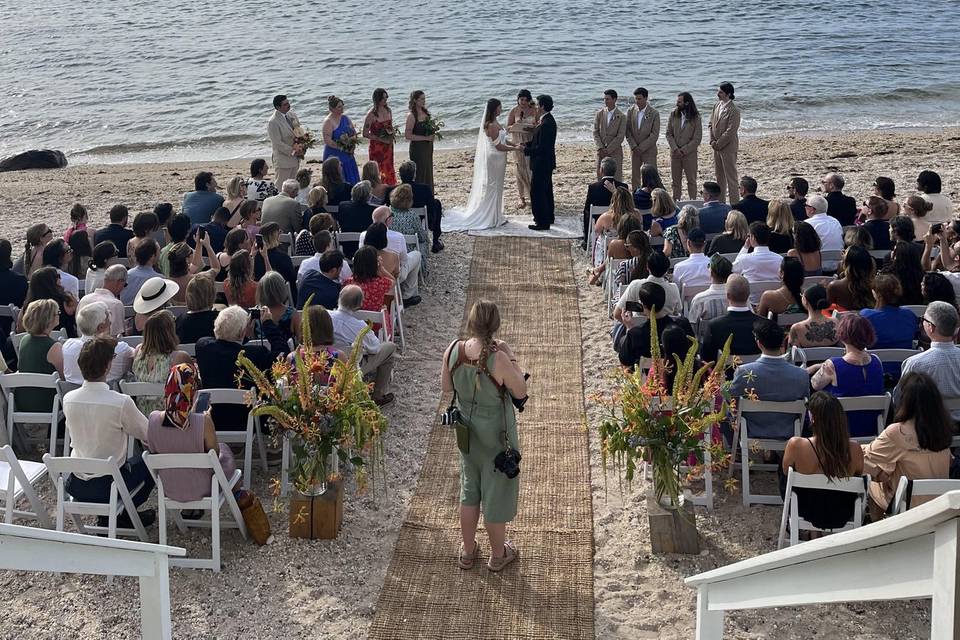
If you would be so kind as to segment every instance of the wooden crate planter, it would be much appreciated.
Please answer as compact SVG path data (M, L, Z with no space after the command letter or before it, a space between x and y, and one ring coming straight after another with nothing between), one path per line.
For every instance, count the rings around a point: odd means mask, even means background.
M695 514L691 500L685 500L682 508L668 508L661 505L653 495L647 497L647 504L652 552L660 553L699 554L700 548Z
M291 538L320 539L335 539L338 535L342 524L343 514L343 492L342 479L334 482L329 483L326 492L317 496L293 495L289 501L289 534Z

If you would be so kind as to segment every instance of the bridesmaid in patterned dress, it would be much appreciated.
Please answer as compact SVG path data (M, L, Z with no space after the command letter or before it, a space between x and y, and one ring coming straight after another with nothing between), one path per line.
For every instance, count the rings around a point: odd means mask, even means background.
M382 88L376 88L373 93L373 106L366 115L363 125L362 135L369 140L369 159L378 163L381 183L392 187L397 184L394 168L394 148L392 112L387 103L388 97L387 91Z

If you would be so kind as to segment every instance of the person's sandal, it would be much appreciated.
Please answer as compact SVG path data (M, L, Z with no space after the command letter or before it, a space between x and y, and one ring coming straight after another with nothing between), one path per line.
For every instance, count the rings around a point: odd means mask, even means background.
M459 548L458 566L462 569L467 570L472 569L478 556L479 548L479 544L475 540L473 553L468 556L464 554L464 546L463 542L460 543Z
M518 557L518 551L513 543L507 540L504 545L504 555L498 559L491 556L487 564L488 570L492 572L499 572L512 562Z

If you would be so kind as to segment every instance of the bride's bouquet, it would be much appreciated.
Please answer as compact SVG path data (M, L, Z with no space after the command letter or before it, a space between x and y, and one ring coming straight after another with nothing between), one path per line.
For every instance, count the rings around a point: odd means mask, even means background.
M304 158L306 150L312 148L317 143L314 134L310 131L302 126L296 114L291 111L287 115L293 129L294 139L294 153L297 157Z
M338 147L343 151L349 154L353 154L362 139L355 133L343 132L335 141Z
M424 123L424 127L427 133L426 135L434 136L436 140L442 140L443 138L441 131L445 125L443 121L433 116L428 116Z

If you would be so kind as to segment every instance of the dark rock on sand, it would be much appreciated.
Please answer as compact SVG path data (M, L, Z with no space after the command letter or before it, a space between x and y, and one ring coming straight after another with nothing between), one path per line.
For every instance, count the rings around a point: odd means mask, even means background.
M62 168L67 166L67 160L63 152L56 150L31 150L8 157L0 162L0 172L25 170L30 169L49 169Z

